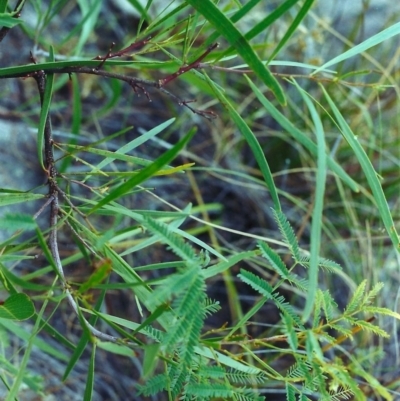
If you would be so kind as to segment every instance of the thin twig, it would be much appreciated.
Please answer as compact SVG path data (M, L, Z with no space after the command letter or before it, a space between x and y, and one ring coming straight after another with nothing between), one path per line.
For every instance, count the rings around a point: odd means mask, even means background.
M188 104L194 101L182 99L164 88L167 83L186 72L192 69L198 68L201 62L211 50L217 47L217 43L207 49L199 58L189 65L181 68L175 73L163 79L156 81L149 80L118 73L111 72L100 69L108 58L117 57L120 52L125 53L130 46L116 53L107 53L111 56L103 56L100 60L102 61L100 65L96 67L77 66L63 67L52 67L48 68L42 65L30 72L11 73L7 72L6 74L0 75L0 79L13 78L21 78L34 77L38 74L44 73L45 74L88 74L95 75L107 78L116 79L127 83L138 95L141 91L151 102L150 96L145 87L155 88L173 99L181 106L187 107L190 111L207 119L213 119L217 116L214 112L207 110L201 110L194 108Z
M68 301L77 316L81 316L78 304L71 292L64 273L61 259L59 253L57 236L59 207L58 188L56 180L57 176L55 165L53 150L53 143L50 116L47 115L44 133L44 137L46 169L48 176L49 199L46 205L50 204L50 229L48 242L51 254L58 274ZM102 332L95 328L82 316L85 325L93 336L101 340L117 343L123 343L132 346L137 345L131 342L127 342L119 338ZM46 78L44 71L39 71L32 76L36 80L40 95L41 103L43 106L44 92L45 92Z

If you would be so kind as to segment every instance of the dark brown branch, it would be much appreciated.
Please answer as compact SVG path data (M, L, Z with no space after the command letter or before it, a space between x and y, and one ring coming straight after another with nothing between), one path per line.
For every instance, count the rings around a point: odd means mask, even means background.
M100 56L100 55L92 59L95 60L102 60L98 68L100 69L104 64L106 60L117 57L121 57L132 51L142 47L148 43L151 37L148 38L137 42L135 42L125 48L113 53L111 51L115 45L115 42L112 43L108 52L105 56Z
M159 87L163 87L164 86L181 75L193 69L197 69L201 62L212 50L216 49L219 45L220 44L216 43L207 48L207 50L199 57L193 62L186 66L179 68L179 70L163 79L159 80Z
M150 96L145 87L152 87L160 91L175 100L178 104L187 108L195 114L199 115L208 119L213 119L218 116L212 111L195 109L188 104L194 101L182 99L164 88L159 82L157 82L145 79L132 77L127 75L107 71L91 67L83 67L77 66L75 67L70 67L50 68L43 71L47 74L63 73L70 74L74 73L79 74L88 74L100 76L108 78L113 78L125 82L132 87L136 93L143 92L146 97L150 100ZM11 74L4 77L0 77L0 79L9 78L33 77L41 71L34 71L36 72L26 73ZM195 67L205 56L204 53L202 56L189 66L185 67L186 71Z
M78 303L73 296L64 274L62 263L59 253L57 236L58 226L58 215L60 210L59 205L58 192L58 188L56 180L57 176L53 151L53 142L50 115L47 115L44 133L45 163L48 176L49 199L46 205L50 204L50 219L49 248L58 274L68 301L77 316L80 316ZM128 345L134 346L135 344L130 342L128 343L114 336L109 335L100 331L95 328L83 317L84 323L92 335L104 341L119 342L123 342ZM39 71L31 76L36 80L40 96L42 107L43 105L46 83L46 76L44 71Z

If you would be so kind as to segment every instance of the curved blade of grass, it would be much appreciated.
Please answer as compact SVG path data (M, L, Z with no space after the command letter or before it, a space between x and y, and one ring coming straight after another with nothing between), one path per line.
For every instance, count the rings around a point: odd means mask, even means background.
M276 97L280 104L285 105L286 101L283 91L278 82L259 58L252 48L248 41L244 37L241 33L225 15L209 0L188 0L189 5L190 4L206 18L214 27L237 51L259 78L269 87Z
M43 159L43 152L44 132L47 124L50 128L49 112L53 90L54 78L54 74L47 74L46 77L45 89L41 107L38 131L37 145L38 157L39 163L43 170L45 170ZM54 51L53 47L50 47L50 61L54 61Z
M262 32L273 23L277 20L287 11L296 4L300 0L286 0L286 1L269 14L268 16L258 23L249 31L244 35L244 38L249 41L250 40ZM250 0L241 8L230 18L231 22L234 23L238 21L248 13L254 7L262 0ZM206 47L210 45L216 41L220 35L217 31L214 34L210 35L198 51L195 53L194 58L198 57L204 49ZM233 47L231 47L223 52L218 58L218 60L225 56L225 55L233 50Z
M41 194L27 193L6 193L4 194L0 194L0 206L11 205L18 203L36 200L40 199L45 198L46 195Z
M21 24L25 23L24 22L23 20L13 17L13 15L9 13L0 13L0 26L2 27L11 28L16 25Z
M139 137L124 145L114 152L117 154L125 154L130 151L134 149L153 137L157 135L169 126L175 121L175 118L172 118L152 129L147 132ZM97 170L99 170L106 166L116 159L112 157L108 157L105 159L96 166ZM87 181L91 177L89 175L84 178L83 182ZM94 168L92 172L96 171Z
M79 55L90 36L94 30L95 26L98 21L98 16L100 12L102 4L102 1L93 2L89 2L85 0L78 0L77 2L81 11L82 15L78 38L79 38L78 43L74 46L75 50L75 55Z
M372 47L377 45L390 38L396 35L400 34L400 22L399 22L382 31L345 52L327 62L315 70L311 75L313 75L317 73L323 69L348 59L365 51Z
M268 112L293 138L307 149L311 153L316 156L318 151L317 149L317 145L295 126L281 113L273 105L262 93L252 81L246 76L246 78L253 91L258 99ZM355 192L360 192L359 186L343 169L331 156L327 156L327 163L329 168L345 183Z
M92 350L89 364L88 368L88 372L86 381L86 385L84 395L84 401L92 401L92 397L94 382L95 357L96 351L96 343L94 342L92 346Z
M366 177L379 211L381 217L385 227L397 252L400 252L400 239L395 227L386 198L378 178L378 175L366 153L358 141L357 138L329 95L321 84L320 86L332 110L341 129L341 133L347 141L357 158Z
M249 32L245 34L245 39L250 40L262 32L273 23L278 20L281 16L296 4L300 0L287 0L272 12L264 19L255 25Z
M133 188L152 176L164 166L173 160L194 135L196 129L192 128L185 137L178 142L175 146L167 151L150 165L146 167L115 189L100 201L87 213L90 214L101 207L114 200L122 196L128 192Z
M314 206L312 214L311 234L310 255L309 278L309 283L305 307L303 313L303 322L306 322L309 318L313 309L318 285L318 266L321 241L322 221L327 170L327 163L325 137L323 126L321 120L313 103L310 99L308 94L293 80L293 82L301 95L311 115L315 129L315 133L317 138L317 169L315 195L314 202Z
M260 251L257 250L253 251L248 251L239 253L231 257L227 260L224 260L221 262L211 266L204 270L203 273L205 279L210 278L227 270L231 267L243 260L252 258L258 255Z
M210 85L214 90L214 92L221 103L228 112L233 121L240 131L250 147L257 162L272 198L275 210L281 210L280 202L271 172L263 151L256 137L249 127L226 97L221 92L206 75L206 77Z
M269 58L267 65L274 58L288 41L293 34L294 33L301 22L307 14L309 10L312 6L314 2L314 0L306 0L298 13L292 23L289 27L285 34L278 44L273 52ZM246 39L248 38L245 35Z

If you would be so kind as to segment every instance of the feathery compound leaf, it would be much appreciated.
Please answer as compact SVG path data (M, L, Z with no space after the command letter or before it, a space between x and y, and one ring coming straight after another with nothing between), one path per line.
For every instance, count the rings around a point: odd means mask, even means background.
M331 392L330 393L330 400L333 401L337 401L348 400L352 399L354 395L353 391L349 388L346 389L341 387L335 393Z
M173 252L184 260L190 262L194 262L197 257L194 249L179 236L171 231L170 227L166 224L162 222L153 219L147 216L144 216L143 221L145 225L152 233L157 235L160 237L160 241L167 244Z
M325 258L319 257L318 260L318 266L327 270L331 272L335 272L338 270L342 270L342 267L337 263L331 260Z
M297 351L298 345L298 339L297 334L294 327L292 318L286 314L281 314L281 316L283 323L283 333L287 336L287 340L290 346L293 351Z
M300 278L296 275L290 272L278 254L269 247L265 242L259 241L258 244L259 248L261 251L264 258L268 260L272 268L284 279L294 284L303 291L307 291L308 285L308 280L304 278Z
M367 305L371 303L379 292L380 292L384 285L384 283L380 282L379 282L375 284L375 285L372 289L372 290L367 293L363 301L363 305Z
M389 309L380 307L369 306L365 306L364 308L363 306L363 312L368 312L372 314L379 314L393 317L400 320L400 314Z
M388 333L384 330L377 326L371 323L364 320L352 319L347 319L351 324L359 327L363 329L364 330L371 332L377 335L385 338L389 338L390 337Z
M283 278L287 280L289 280L289 276L290 274L284 263L278 254L273 251L265 242L259 241L258 242L258 246L261 251L264 258L268 260L272 268Z
M287 382L286 383L286 400L289 401L296 401L295 396L295 391L294 387Z
M230 371L226 373L226 376L230 382L234 383L245 384L253 384L265 382L266 378L263 372L251 374L251 373L244 372L231 369Z
M241 269L241 272L238 276L242 281L249 285L255 290L268 299L274 301L275 305L283 312L291 317L298 327L303 328L303 325L299 317L293 309L291 305L287 302L283 296L278 293L274 293L272 288L269 283L254 274L243 269Z
M138 392L139 395L144 394L142 395L149 396L154 395L166 389L167 387L168 382L168 378L166 374L159 374L147 380L146 384L142 385L138 384L136 388L137 388Z
M244 388L242 389L233 389L232 391L233 399L239 401L265 401L265 397L257 395L254 391Z
M348 316L352 314L358 310L362 305L364 299L364 295L367 282L367 280L363 280L357 288L353 295L344 312L344 316Z
M226 370L221 366L201 366L199 369L198 374L203 378L208 378L219 379L224 378L226 374Z
M319 257L318 260L318 267L325 269L326 271L334 273L338 271L338 270L342 270L342 267L337 263L331 260L325 258ZM298 263L305 267L309 268L310 262L310 257L307 255L302 255L298 261Z
M327 322L330 322L334 318L333 314L335 309L337 309L337 304L332 297L328 290L324 291L323 292L322 301L322 305L325 315Z
M321 317L321 311L322 305L323 293L319 288L316 294L314 305L314 309L313 322L312 326L313 328L317 328L319 326Z
M198 383L194 383L187 386L186 393L195 397L196 400L201 398L210 399L218 398L227 399L232 399L232 389L230 386L222 384L214 384L211 386L207 384Z
M269 299L273 299L273 289L271 285L264 280L254 274L243 269L240 270L241 273L238 276L243 282L251 286L251 287L262 295Z
M272 209L273 215L276 222L283 237L283 239L288 245L295 260L298 261L300 258L300 252L298 242L295 234L289 222L283 212Z

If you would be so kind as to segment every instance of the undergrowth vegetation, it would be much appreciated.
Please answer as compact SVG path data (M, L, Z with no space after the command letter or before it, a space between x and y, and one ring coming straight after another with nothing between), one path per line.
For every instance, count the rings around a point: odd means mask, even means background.
M129 1L137 16L104 1L0 1L2 63L0 70L2 87L1 118L14 121L20 131L12 138L21 157L1 155L13 168L38 171L36 182L26 182L28 172L0 187L1 218L0 269L2 300L0 307L0 357L1 397L7 400L24 399L26 390L40 396L55 394L58 399L72 399L65 389L73 385L75 399L234 400L394 400L400 397L400 360L397 331L400 263L399 218L400 149L398 97L399 53L394 46L400 23L384 20L380 29L362 36L362 26L368 27L367 8L353 19L354 30L343 31L322 12L326 4L317 0L237 1L186 0L181 2ZM75 383L74 371L80 371L81 387ZM42 367L40 354L49 356Z

